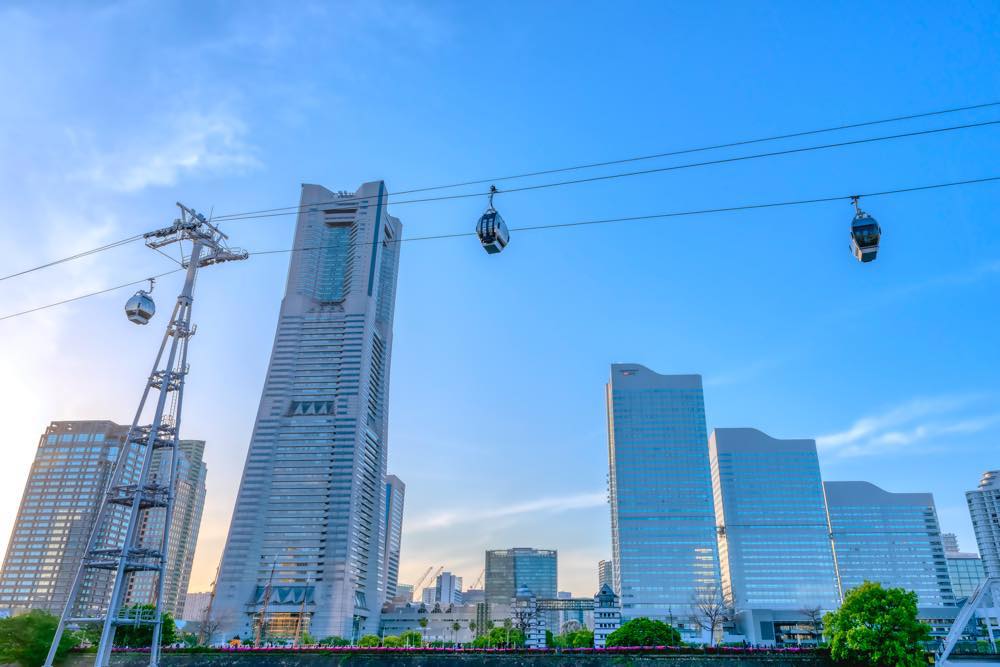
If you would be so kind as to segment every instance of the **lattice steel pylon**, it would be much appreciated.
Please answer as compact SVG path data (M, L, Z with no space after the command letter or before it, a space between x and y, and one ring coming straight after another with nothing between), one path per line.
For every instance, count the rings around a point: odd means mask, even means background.
M230 249L226 244L227 236L203 216L178 203L182 215L171 225L145 234L146 245L153 249L185 241L192 242L190 256L181 263L186 270L185 282L177 299L125 442L118 453L112 474L89 538L86 553L75 576L44 666L51 667L65 628L82 623L102 623L103 627L94 667L108 667L116 628L120 626L152 626L151 667L159 665L162 605L178 459L177 455L185 379L189 369L187 359L188 341L195 331L191 324L192 294L198 269L209 265L248 258L248 252ZM101 609L78 613L78 599L85 582L95 580L95 571L115 572L110 594ZM156 578L154 609L125 607L127 587L131 575L148 571ZM147 520L150 512L162 512L162 534L144 539L140 527L158 524ZM141 424L153 389L157 392L150 423ZM157 472L152 470L153 451L157 449L166 449ZM111 519L122 522L125 535L108 529Z

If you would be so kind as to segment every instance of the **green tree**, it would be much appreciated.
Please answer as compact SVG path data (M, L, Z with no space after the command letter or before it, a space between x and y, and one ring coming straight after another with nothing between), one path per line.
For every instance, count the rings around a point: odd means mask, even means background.
M0 664L18 664L24 667L38 667L44 663L58 624L58 617L41 610L35 610L26 614L0 619ZM71 633L64 633L57 650L56 658L60 661L79 640Z
M319 644L323 646L329 646L333 647L342 646L346 646L350 644L349 640L342 637L336 636L328 636L321 640L320 640Z
M300 639L300 645L309 646L317 644L316 638L312 636L309 632L303 632Z
M930 627L917 619L917 593L899 588L884 589L880 584L865 581L862 585L847 592L840 610L826 614L824 618L824 632L830 639L831 655L835 661L853 665L869 665L875 667L913 667L926 664L925 653L921 643L929 638Z
M116 631L114 639L114 647L147 647L151 645L153 628L149 625L119 625ZM175 623L171 614L165 612L161 613L161 627L160 646L176 643L178 637ZM156 610L154 605L134 605L126 608L125 612L139 614L143 612L151 613ZM93 643L97 643L96 639Z
M493 627L487 632L482 634L474 640L472 646L476 648L483 648L505 646L517 647L524 646L525 642L525 635L520 629L514 628Z
M358 644L361 647L376 647L380 645L380 638L376 635L370 634L362 636Z
M399 647L403 646L403 642L402 638L398 636L391 636L385 636L382 641L382 645L386 647Z
M681 643L680 633L674 627L662 622L643 617L639 617L628 621L608 636L606 642L607 646L675 646Z
M425 617L423 617L418 620L418 624L420 625L421 629L421 642L425 641L426 633L426 629L428 625L428 619Z
M413 630L409 630L401 633L400 638L404 646L419 646L422 642L422 636L420 632Z
M458 633L461 628L461 626L457 621L452 624L451 628L453 632L454 643L457 645L458 641Z
M553 637L548 646L567 648L593 648L593 632L585 628L577 630Z
M478 635L476 635L477 623L474 621L470 621L468 625L468 627L474 638Z

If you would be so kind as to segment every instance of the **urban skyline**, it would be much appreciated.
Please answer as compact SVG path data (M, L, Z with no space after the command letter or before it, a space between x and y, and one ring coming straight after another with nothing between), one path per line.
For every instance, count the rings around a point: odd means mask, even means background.
M985 470L995 469L997 356L987 332L995 329L998 239L982 222L992 217L994 190L990 186L869 201L887 236L878 261L861 268L846 251L845 204L518 235L501 257L486 257L471 238L404 245L393 366L390 466L408 484L400 582L413 581L431 563L441 563L470 582L480 572L483 550L520 544L560 550L560 588L586 594L593 590L594 564L612 552L605 525L606 432L600 390L610 361L638 360L664 373L704 373L707 426L750 425L779 438L816 438L825 478L869 481L890 492L933 492L940 523L970 549L976 543L964 495ZM35 222L12 226L4 241L13 271L165 223L175 199L222 213L295 204L300 180L350 187L383 176L390 190L749 137L929 110L928 87L943 107L977 103L997 70L989 17L972 6L959 26L945 7L927 9L927 27L913 26L906 44L876 29L893 10L860 7L850 33L870 46L865 56L840 48L836 64L815 56L819 46L838 46L842 16L819 7L789 7L780 18L795 36L781 59L744 41L747 30L767 33L769 13L732 8L733 25L713 26L724 44L705 61L678 68L687 40L704 39L695 7L654 9L643 26L609 20L609 39L665 74L665 89L689 91L681 105L642 84L645 76L588 53L570 67L564 55L586 35L591 9L566 18L541 7L516 24L497 12L494 28L509 43L524 43L536 66L510 68L467 38L484 20L460 7L412 8L388 23L371 13L227 18L212 15L176 41L177 13L167 8L102 12L36 7L3 8L4 56L25 68L5 73L15 94L0 114L20 135L0 139L10 166L2 180L4 219ZM995 162L996 136L989 132L757 163L759 169L715 168L625 182L497 197L510 224L588 219L893 187L977 175ZM51 420L102 419L127 422L162 313L145 329L123 322L121 291L7 321L2 366L17 382L5 387L2 419L11 457L0 477L6 542L39 434ZM212 359L212 372L192 374L185 432L206 439L211 478L192 589L207 590L220 559L275 331L288 256L276 253L219 271L198 287L196 359ZM12 280L0 296L7 313L137 278L176 268L171 259L128 247ZM415 235L468 231L486 204L484 197L392 209ZM291 217L224 224L253 250L291 248ZM620 122L620 104L595 92L612 79L637 97L627 124ZM782 103L746 92L745 82L760 78L775 90L807 89ZM506 87L514 90L471 119L467 100ZM936 231L942 219L963 221L955 240L943 243ZM378 87L363 104L345 103L342 90ZM594 86L562 89L567 66ZM777 249L762 242L775 227L793 231ZM153 292L161 306L177 285L168 275ZM844 92L848 85L869 91L862 109ZM486 335L504 342L494 358L481 352ZM480 511L473 522L458 499L475 498ZM865 341L865 359L852 356L847 341ZM145 44L154 50L146 63L128 57ZM374 84L387 79L405 83L391 94ZM155 81L136 76L151 66L161 73ZM400 98L412 112L400 123Z

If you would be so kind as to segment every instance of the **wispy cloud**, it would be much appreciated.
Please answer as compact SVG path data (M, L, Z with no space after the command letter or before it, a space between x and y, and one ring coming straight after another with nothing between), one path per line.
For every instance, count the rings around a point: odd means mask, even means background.
M505 518L525 514L548 513L557 513L571 510L597 507L606 504L607 500L606 492L599 492L544 498L497 507L475 512L443 512L409 521L406 527L407 532L423 532L447 528L463 523L480 522L486 519Z
M841 458L848 458L875 455L943 436L978 433L1000 423L1000 413L970 416L959 413L983 397L973 395L916 399L894 407L881 414L866 416L856 421L845 430L816 437L817 447L825 453Z
M153 186L172 186L183 174L196 172L215 173L230 171L241 172L261 166L254 149L246 140L247 127L239 117L224 111L202 112L185 111L165 118L138 132L125 144L109 149L94 147L87 134L69 133L76 144L84 146L86 166L75 174L76 178L96 186L120 192L134 192Z

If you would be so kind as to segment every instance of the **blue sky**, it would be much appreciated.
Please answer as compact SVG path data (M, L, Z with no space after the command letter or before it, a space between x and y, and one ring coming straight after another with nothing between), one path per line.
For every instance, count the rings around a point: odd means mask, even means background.
M301 3L130 3L8 3L0 12L0 128L0 255L13 270L171 222L176 200L216 214L296 204L303 181L346 190L382 177L389 191L617 158L991 101L1000 89L1000 10L995 3L624 3ZM847 251L851 207L845 203L516 234L502 256L486 256L472 238L408 243L403 248L395 327L390 418L390 468L408 484L401 579L412 580L433 562L474 580L486 547L535 546L560 550L560 588L590 595L596 585L596 561L610 554L603 387L610 362L639 362L659 372L704 374L709 426L755 426L777 437L818 437L825 479L867 479L891 491L933 491L943 526L974 547L963 494L986 469L1000 467L1000 355L997 350L1000 231L996 224L1000 185L992 184L863 201L885 230L879 260L862 266ZM511 225L519 226L835 195L999 175L1000 129L992 128L499 196L496 204ZM164 320L140 330L120 315L125 291L2 322L0 417L7 453L0 492L5 541L39 434L50 419L130 418ZM185 436L208 439L209 496L192 589L207 587L221 550L265 371L288 258L272 254L206 271L198 287ZM171 262L137 244L0 284L0 308L6 313L171 269ZM409 236L472 230L485 198L391 207ZM290 247L292 217L227 224L234 243L252 250ZM835 135L846 139L1000 118L997 108ZM159 283L156 294L165 308L180 285L176 275ZM766 145L774 149L836 140L829 135ZM648 163L655 167L694 161L684 157Z

